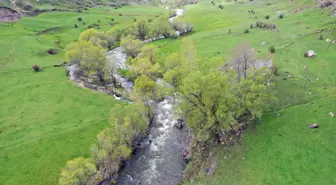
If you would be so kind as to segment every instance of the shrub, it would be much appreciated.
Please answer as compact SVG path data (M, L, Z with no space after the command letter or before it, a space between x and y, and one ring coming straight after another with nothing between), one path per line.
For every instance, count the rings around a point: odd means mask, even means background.
M111 18L111 21L114 21L114 18Z
M222 5L217 6L221 9L223 9L225 7Z
M32 68L34 72L39 72L40 70L40 66L36 64L35 63L32 67Z
M271 17L268 15L266 15L265 18L267 20Z
M252 24L250 24L250 28L253 29L254 27L254 25Z
M247 27L244 31L244 33L249 33L249 29Z
M320 35L319 40L323 40L323 35Z
M119 16L122 16L122 13L119 13Z
M78 28L78 25L76 24L75 23L74 28Z
M278 18L280 19L284 18L285 14L285 12L283 11L278 11L277 14Z
M77 21L82 21L82 18L80 17L76 18L79 20Z
M267 49L269 49L270 53L275 53L275 47L273 46L271 46Z

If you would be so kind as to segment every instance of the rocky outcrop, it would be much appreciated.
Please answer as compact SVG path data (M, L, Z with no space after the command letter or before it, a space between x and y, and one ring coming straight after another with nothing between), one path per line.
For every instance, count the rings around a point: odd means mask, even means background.
M0 22L15 22L19 20L21 16L18 12L9 8L4 7L0 7Z

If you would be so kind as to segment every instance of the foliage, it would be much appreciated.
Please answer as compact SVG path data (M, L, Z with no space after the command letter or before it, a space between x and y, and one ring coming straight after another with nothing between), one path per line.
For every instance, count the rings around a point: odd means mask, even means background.
M249 33L249 29L247 27L245 30L244 28L244 33Z
M152 32L154 37L158 37L158 36L162 35L166 38L170 37L173 30L169 22L165 19L157 19L154 23L153 21L152 28Z
M270 46L268 49L269 49L270 53L275 53L275 51L276 51L274 46Z
M265 29L276 29L276 25L273 23L266 23L261 21L257 21L256 24L257 27Z
M110 126L105 129L97 135L97 139L96 143L92 146L91 151L91 158L95 161L98 168L104 179L108 179L116 173L118 172L120 166L122 161L128 158L131 154L133 145L136 145L138 141L143 135L146 131L151 116L150 112L147 107L140 103L130 105L123 107L118 105L111 110L112 115L110 121Z
M277 14L278 18L280 19L284 18L284 17L286 13L285 11L278 11Z
M100 46L92 45L91 46L85 49L82 57L82 61L80 63L80 67L85 71L89 73L91 72L95 73L98 78L100 81L104 81L105 67L105 66L107 62L106 57L106 53L105 49Z
M36 64L35 63L32 67L32 68L34 72L39 72L40 70L40 66Z
M88 41L94 44L95 45L99 45L103 47L103 48L107 48L111 46L112 44L112 47L114 42L110 40L110 38L105 34L94 29L89 29L80 34L79 40Z
M149 28L147 22L144 20L140 20L135 23L134 28L135 33L134 33L138 39L143 40L145 40L149 33Z
M100 173L96 168L95 164L90 161L90 159L80 158L75 158L75 159L68 161L65 168L62 171L60 175L59 184L62 185L87 184L85 185L95 185L100 183L102 179L102 177Z
M175 17L176 15L176 11L174 10L169 10L168 14L169 12L169 18Z
M188 33L193 31L194 27L192 24L186 23L180 20L176 20L178 21L174 21L172 24L172 27L177 31L179 31L180 35L184 35Z
M128 56L132 56L133 58L137 56L137 55L141 50L141 46L142 48L143 42L140 40L136 39L130 35L127 36L122 38L121 40L121 44L120 44L125 50Z
M135 81L133 92L134 95L139 99L144 102L146 102L150 100L156 100L157 98L157 91L158 87L155 81L152 80L152 79L145 75L140 75Z
M267 20L271 17L268 15L266 15L265 18Z

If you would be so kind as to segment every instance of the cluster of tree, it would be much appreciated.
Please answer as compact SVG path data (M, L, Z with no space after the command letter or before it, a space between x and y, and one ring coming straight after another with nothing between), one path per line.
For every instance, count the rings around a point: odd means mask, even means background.
M261 21L257 21L256 23L256 27L266 29L276 29L277 28L275 24L271 23L266 23Z
M106 65L107 61L106 60L106 51L111 48L115 47L120 41L121 35L121 31L117 29L114 29L107 32L100 32L94 29L89 29L82 33L79 38L79 42L73 42L67 45L66 50L66 59L71 63L75 63L79 64L82 71L87 75L91 74L95 74L100 81L104 81L105 77Z
M137 103L124 106L117 105L112 110L113 115L111 117L109 126L97 135L97 139L91 149L91 157L88 159L80 157L67 162L66 167L62 170L59 181L59 185L70 185L77 184L96 185L105 180L111 179L118 171L122 162L129 157L135 145L137 145L147 131L148 125L152 116L148 108L141 103Z
M129 34L140 40L144 40L148 39L157 38L163 36L166 38L176 38L177 36L175 31L179 31L182 35L187 33L193 31L193 26L192 24L188 24L180 20L181 21L175 21L171 24L168 20L168 16L162 16L152 21L148 21L142 20L136 21L135 24L127 28Z
M168 69L163 78L175 87L181 99L180 109L187 121L188 126L193 129L196 136L199 141L206 141L210 139L214 139L222 130L233 126L241 121L248 121L245 119L253 119L261 115L267 101L271 97L270 89L266 82L270 77L271 73L264 68L257 68L254 64L256 60L251 48L237 49L236 55L233 56L229 65L221 70L214 70L206 66L205 62L196 61L194 56L196 52L192 47L182 47L187 49L182 50L179 54L173 54L167 58L166 65ZM192 45L192 41L185 41L188 45Z

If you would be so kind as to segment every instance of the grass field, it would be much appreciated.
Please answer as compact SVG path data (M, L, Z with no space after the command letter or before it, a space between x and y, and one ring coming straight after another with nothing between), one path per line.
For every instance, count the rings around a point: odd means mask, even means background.
M336 119L331 117L328 113L336 111L336 69L335 57L336 45L326 41L326 39L336 40L336 18L328 16L327 10L321 10L307 0L302 0L291 4L286 1L265 1L257 3L233 4L226 4L223 0L224 9L219 9L218 4L214 7L210 1L202 1L196 5L189 5L185 7L185 15L182 19L195 24L195 32L188 36L196 42L197 56L202 62L209 62L214 67L218 67L229 60L232 49L240 43L251 43L256 50L259 57L272 57L278 70L273 79L277 93L276 97L277 101L271 102L271 109L258 122L258 128L254 131L250 131L245 135L241 145L229 150L219 146L214 152L218 163L217 171L213 177L205 177L201 173L194 182L184 184L215 185L223 185L228 184L243 185L298 184L307 185L336 184L334 173L336 169L335 151L336 133ZM280 31L270 31L257 28L249 29L249 33L243 34L245 28L250 28L250 24L255 24L257 20L275 23ZM180 39L161 49L162 57L180 50ZM302 55L309 50L314 50L317 54L317 58L306 58ZM308 130L307 125L313 122L319 123L321 127L316 130ZM284 19L279 19L276 14L277 11L286 11ZM277 49L275 54L269 55L268 46L273 46ZM160 45L169 42L161 39L153 44ZM322 41L317 38L326 32ZM269 20L264 19L265 14L271 16ZM248 13L249 10L254 10L255 14ZM230 28L233 34L228 35ZM321 28L325 31L317 33ZM265 46L260 44L266 42Z
M150 7L125 7L117 10L110 8L99 8L91 9L82 13L72 12L61 12L45 13L35 17L26 17L13 24L7 23L0 23L0 99L0 185L15 185L19 184L36 185L57 184L60 171L67 161L79 156L88 156L90 147L96 136L105 126L110 116L110 109L117 103L122 103L107 95L86 90L72 85L66 76L64 68L46 67L63 62L64 50L67 43L78 39L80 33L86 29L89 24L100 22L102 30L108 30L116 26L124 26L133 22L134 18L141 19L149 19L167 11L158 8ZM42 72L34 73L30 67L34 64L39 64L42 68ZM51 57L47 52L49 48L55 48L58 53ZM36 33L55 27L61 28L40 35ZM82 22L77 21L78 16L82 18ZM112 17L114 19L112 27L110 24ZM79 28L74 28L74 24L78 24Z

